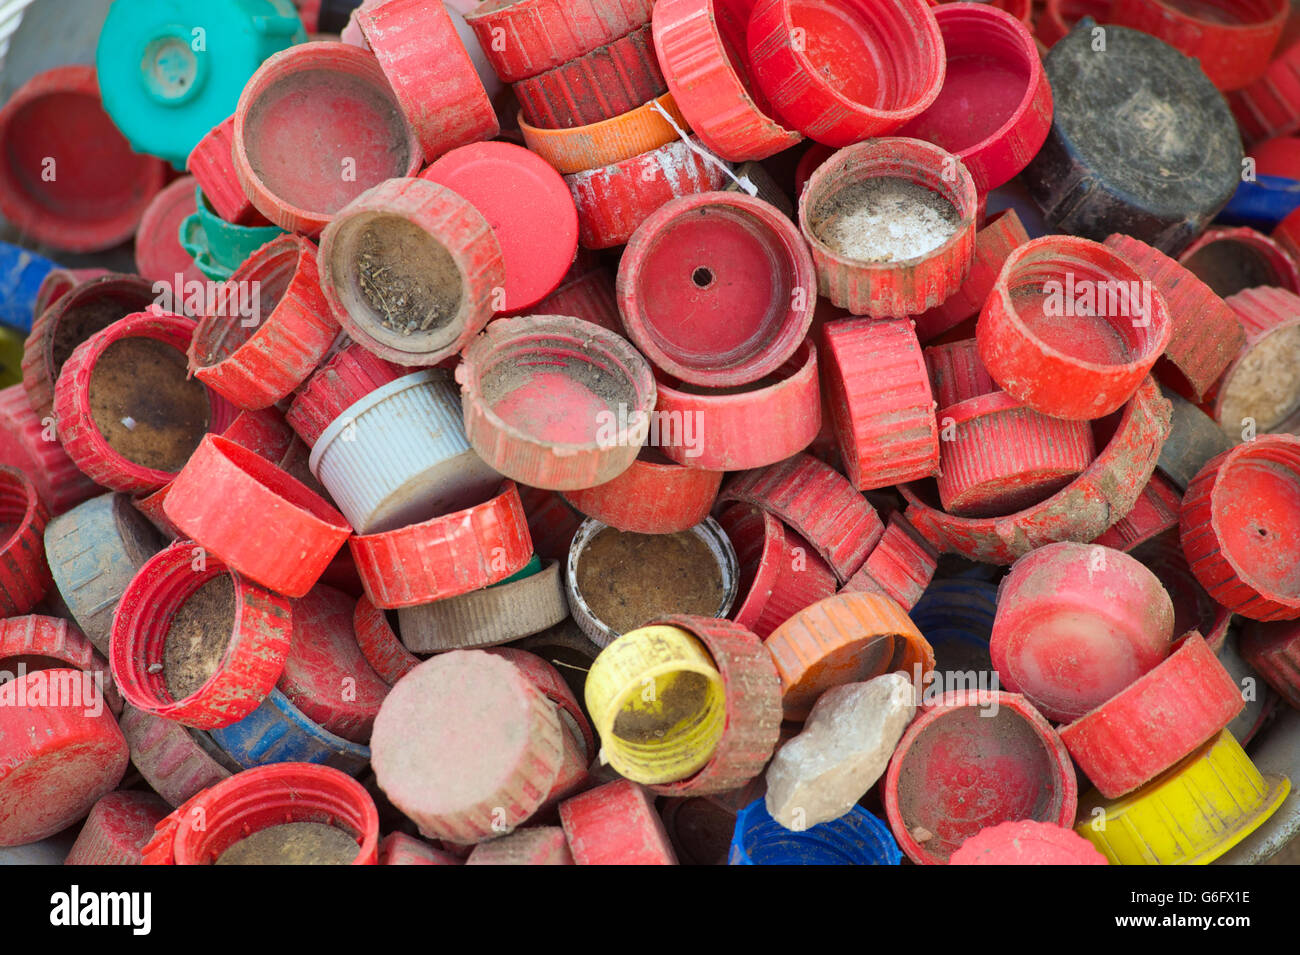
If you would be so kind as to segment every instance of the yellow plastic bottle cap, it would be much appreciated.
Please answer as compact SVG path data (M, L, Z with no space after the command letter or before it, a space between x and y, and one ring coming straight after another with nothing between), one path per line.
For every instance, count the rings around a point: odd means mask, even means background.
M594 661L585 683L585 700L602 743L605 760L621 775L640 784L661 784L687 778L706 764L717 746L725 725L725 692L719 671L701 641L678 627L657 625L631 631L612 642Z
M1075 830L1094 844L1115 865L1205 865L1220 857L1260 826L1276 811L1291 789L1290 781L1282 775L1262 775L1230 732L1224 729L1210 742L1146 786L1113 801L1106 801L1094 790L1081 800Z

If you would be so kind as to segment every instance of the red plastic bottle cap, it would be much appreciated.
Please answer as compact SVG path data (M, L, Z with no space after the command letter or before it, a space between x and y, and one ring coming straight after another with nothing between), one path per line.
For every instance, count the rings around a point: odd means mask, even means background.
M6 466L0 468L0 525L5 528L6 536L0 539L0 619L27 613L53 589L53 581L45 559L44 534L50 516L34 485L21 470Z
M1109 22L1111 9L1115 0L1047 0L1035 18L1034 28L1037 39L1047 48L1051 47L1068 33L1081 18L1091 17L1098 23Z
M940 445L935 403L925 359L910 319L892 320L848 319L827 323L821 330L826 402L848 479L860 490L877 489L936 474L939 466Z
M387 685L392 686L422 661L411 653L400 640L388 620L387 615L370 601L368 597L362 596L356 603L353 619L354 634L357 644L370 667Z
M941 473L936 482L944 511L962 517L993 517L1017 513L1056 494L1084 472L1097 455L1090 423L1049 417L1028 408L1005 392L998 391L958 402L939 411L939 423L947 439L941 443Z
M657 448L645 446L629 468L613 480L591 488L566 492L565 499L580 512L618 530L643 534L667 534L685 530L700 523L708 517L721 485L723 472L684 467L670 461Z
M55 268L48 272L38 288L33 310L33 315L36 320L51 306L59 301L76 286L91 279L111 274L109 270L100 268L78 269Z
M95 802L115 788L129 764L128 746L111 712L104 706L95 707L84 694L83 674L72 669L54 668L31 672L0 685L0 847L30 844L60 831L85 816Z
M574 269L570 270L560 286L531 310L537 314L569 315L592 323L620 335L624 333L615 290L615 279L609 270L602 267L593 267L575 274Z
M259 248L234 272L215 308L202 319L189 345L190 369L199 379L240 408L255 410L268 407L285 397L309 376L338 336L339 328L321 292L315 245L299 236L284 236Z
M969 272L974 255L978 198L973 179L958 159L937 146L916 139L882 138L841 150L815 171L800 197L799 222L817 267L820 293L852 314L900 318L938 306L960 289Z
M989 648L991 659L1004 687L1024 696L1049 718L1062 723L1077 719L1111 698L1169 656L1175 615L1171 599L1156 576L1132 556L1102 546L1062 542L1044 546L1019 559L1002 583Z
M567 272L578 247L578 216L573 200L562 177L548 163L527 149L503 141L466 146L448 153L424 171L420 178L449 188L472 203L487 220L500 245L505 267L504 296L494 296L493 310L499 312L517 312L536 304L557 288Z
M119 791L110 793L95 803L65 861L64 865L140 865L142 847L153 837L155 825L170 813L172 807L164 800L153 793L137 791Z
M514 83L562 65L630 33L650 21L652 0L486 0L465 15L465 19L474 31L493 68L503 83Z
M889 515L884 534L859 571L840 589L840 593L853 592L884 593L910 613L932 581L937 568L938 552L899 512Z
M1161 447L1171 430L1171 410L1152 379L1147 378L1116 422L1103 420L1104 430L1094 429L1094 434L1102 434L1102 449L1083 474L1053 496L1016 514L990 518L965 518L947 514L941 508L936 488L928 482L900 485L900 492L908 503L906 515L919 531L942 551L958 553L969 559L987 563L1009 564L1035 548L1054 541L1094 539L1117 521L1117 516L1131 511L1154 471L1157 459L1151 449Z
M224 401L199 384L190 385L184 376L184 354L196 327L189 318L158 312L140 312L116 322L77 346L64 366L55 389L54 411L63 448L83 472L105 487L128 492L156 490L174 478L194 442L225 414ZM114 393L101 390L113 387L107 379L121 382L120 361L135 367L135 354L143 364L159 369L153 382L178 403L158 411L147 406L157 400L153 393L120 386ZM176 351L178 360L170 366L158 358L159 350L149 347L152 342L162 343L165 351ZM196 389L205 408L192 407ZM110 351L114 358L100 365Z
M1242 658L1255 670L1295 709L1300 709L1300 626L1291 620L1268 623L1251 622L1246 625L1238 642L1238 649Z
M52 419L43 424L32 410L22 385L14 385L0 391L0 466L16 468L28 476L43 502L53 514L59 514L103 491L75 465L65 452L49 425Z
M251 713L276 684L290 649L290 601L251 584L190 541L177 541L146 562L126 589L114 617L110 647L112 675L127 702L143 711L201 729L229 726ZM219 663L189 695L176 700L169 688L164 661L175 615L206 583L229 574L234 594L231 631ZM180 664L191 663L191 657L179 657Z
M467 144L494 138L500 131L496 113L445 5L421 0L384 0L363 6L357 13L357 24L388 79L397 100L420 141L424 159L431 162L448 151Z
M748 47L755 79L782 120L822 144L841 147L892 132L928 108L940 93L946 70L943 40L933 12L926 0L849 0L833 9L792 0L760 0L755 4L748 27ZM880 64L876 69L862 70L863 63Z
M1229 96L1228 101L1244 138L1248 143L1293 132L1300 127L1300 71L1296 70L1300 62L1300 43L1294 42L1268 63L1262 75L1252 83Z
M1189 485L1184 496L1180 520L1181 545L1194 575L1212 598L1237 613L1257 621L1300 619L1300 582L1297 578L1300 556L1300 438L1290 435L1264 435L1213 458Z
M108 662L76 627L61 618L39 615L13 616L0 622L0 671L18 674L20 666L32 671L53 665L70 667L89 676L95 682L95 692L101 694L109 709L115 714L121 714L123 701L112 680Z
M410 125L377 60L370 53L342 43L316 42L291 47L266 59L243 88L235 114L234 155L238 180L255 207L271 222L289 231L315 235L352 201L373 186L395 177L416 175L424 158L416 132Z
M1109 865L1107 859L1087 840L1066 826L1028 820L1006 822L981 830L961 844L948 860L950 865L1013 865L1017 866L1036 865L1054 866L1067 865Z
M276 687L306 716L330 732L360 744L368 743L375 718L389 687L371 667L358 644L353 623L356 601L346 594L329 587L317 585L308 595L292 603L292 642Z
M350 407L370 393L410 373L409 369L386 361L359 345L349 344L337 352L301 386L286 414L286 421L309 447L314 446L322 433Z
M368 598L379 608L388 609L415 606L477 590L505 579L523 568L534 553L516 485L507 481L497 496L483 504L392 531L350 538L349 545Z
M1161 0L1115 0L1106 22L1140 30L1164 41L1188 56L1198 60L1202 69L1219 90L1228 91L1248 86L1263 75L1287 22L1290 5L1284 0L1261 0L1202 8Z
M1019 19L987 3L947 3L933 10L942 36L947 65L940 95L925 111L898 130L899 135L922 139L939 145L963 160L981 194L1008 182L1023 169L1045 141L1051 125L1052 109L1051 89L1030 30Z
M1300 269L1297 265L1295 244L1289 240L1289 216L1277 225L1273 238L1249 227L1213 227L1206 230L1180 254L1179 261L1185 268L1198 276L1221 297L1260 286L1274 286L1300 295Z
M559 808L560 819L576 865L677 865L677 859L649 791L627 780L618 780L564 801Z
M562 564L550 559L538 572L488 588L400 610L399 617L403 644L416 653L429 653L494 646L509 643L559 624L569 615L564 589Z
M1207 408L1233 443L1259 432L1286 430L1288 421L1300 407L1300 378L1293 357L1300 342L1300 297L1281 288L1259 287L1237 293L1225 300L1245 329L1246 343L1215 386Z
M1197 631L1193 631L1182 640L1168 658L1096 708L1059 730L1062 739L1083 773L1106 798L1115 798L1143 786L1212 739L1245 708L1241 689Z
M379 823L376 804L359 782L337 769L317 764L291 762L274 764L246 770L202 792L182 806L160 824L153 839L143 849L143 864L184 865L212 865L227 849L251 835L274 826L304 822L332 825L357 840L357 853L351 865L375 865L378 859ZM204 826L192 825L195 818L204 819Z
M1130 553L1136 548L1160 535L1177 528L1181 505L1181 492L1174 484L1157 472L1153 476L1131 511L1092 543ZM1176 634L1186 631L1176 629Z
M537 827L520 830L500 838L478 844L466 861L465 865L575 865L564 834L560 827Z
M507 279L501 248L488 221L469 200L445 187L422 179L396 178L372 188L342 209L322 235L319 257L321 286L335 316L350 337L386 360L405 365L434 366L461 350L488 322ZM394 294L407 305L391 302Z
M95 252L107 250L131 238L152 198L164 185L167 169L161 160L134 152L103 109L93 65L67 65L38 74L21 86L0 110L0 143L4 143L4 158L0 165L0 213L18 234L67 252Z
M925 357L938 408L945 409L964 401L996 392L1000 390L980 360L976 340L969 338L925 348Z
M206 280L190 254L180 245L179 236L181 222L196 211L195 180L187 176L178 179L156 194L142 215L136 237L135 254L137 269L143 277L155 282L174 283L178 274L185 282Z
M255 453L220 437L207 435L176 479L164 503L164 512L177 528L239 573L277 593L301 598L311 589L352 531L340 513L300 482Z
M748 48L747 28L754 0L661 0L654 13L653 24L655 48L669 88L687 120L703 143L720 157L733 161L760 160L797 145L803 136L777 122L767 97L753 80Z
M543 559L566 560L572 542L583 519L566 501L559 493L523 486L517 488L527 519L529 534L532 539L536 554Z
M685 382L714 388L751 383L777 370L792 356L810 329L817 295L815 268L801 236L790 220L769 204L747 195L715 192L673 199L651 215L634 233L620 262L618 281L619 307L628 336L657 367Z
M728 180L723 167L699 154L685 141L677 139L665 145L612 164L565 176L579 215L580 243L586 249L605 249L625 244L654 212L675 198L721 190Z
M820 461L806 454L797 454L779 464L737 475L724 487L718 503L743 502L757 506L773 514L800 533L829 565L841 583L847 581L861 566L884 532L880 518L872 507L848 480Z
M1028 234L1015 209L1006 209L991 216L976 233L975 248L970 270L960 287L940 304L918 315L914 319L919 340L923 343L929 342L980 313L1007 258L1013 250L1029 241Z
M1075 420L1097 419L1118 410L1132 395L1172 340L1173 322L1163 297L1155 286L1114 251L1098 243L1070 236L1052 235L1031 241L1010 253L976 328L980 355L991 375L1008 393L1044 415Z
M515 664L482 651L451 651L424 662L393 687L379 712L372 739L372 763L380 784L389 799L429 837L472 844L507 833L531 817L548 795L559 771L564 730L556 709Z
M656 397L655 379L647 362L625 339L581 320L562 316L532 316L496 320L470 345L455 373L461 387L466 434L475 450L490 468L531 487L556 490L576 490L603 484L629 469L649 434Z
M623 37L555 68L514 84L513 91L529 124L543 128L573 128L601 122L630 111L664 94L667 86L655 55L651 28L648 24Z
M1067 749L1045 719L1022 697L1009 692L981 691L947 691L941 698L923 705L896 748L883 782L883 798L889 823L900 847L914 863L925 865L944 864L965 841L982 830L1006 822L1028 819L1064 827L1073 826L1078 802L1078 785Z
M1197 401L1202 400L1245 344L1245 332L1236 316L1213 289L1199 278L1195 272L1140 240L1117 234L1108 237L1105 243L1151 282L1164 299L1173 323L1173 333L1162 359L1156 366L1156 373L1182 394ZM1198 240L1183 257L1184 262L1202 240Z
M684 779L648 787L654 794L673 797L700 796L733 791L758 776L772 756L778 741L782 716L781 682L772 658L758 637L741 625L728 620L689 615L671 614L656 618L647 624L677 627L696 637L707 650L722 679L726 710L725 726L708 761L701 769Z
M210 130L191 150L186 166L193 178L190 182L190 197L193 201L193 186L196 181L209 205L219 218L233 224L249 226L265 226L271 224L254 206L245 193L238 176L234 154L235 118L233 114Z
M779 626L800 611L836 593L836 578L828 565L796 532L786 527L775 517L756 506L737 503L723 511L718 520L736 550L740 574L738 592L743 595L730 616L737 623L764 640Z
M227 778L238 769L205 734L168 719L152 715L127 704L120 718L120 727L130 747L131 761L146 782L172 806L179 806L198 793Z
M749 470L779 463L810 446L822 427L821 399L817 369L817 352L811 341L806 341L782 368L753 385L727 389L706 389L678 383L659 375L657 414L661 423L660 452L685 467L719 471ZM681 438L664 442L662 433L664 421L680 429ZM762 416L764 427L754 428L757 414Z
M394 832L383 838L379 846L379 865L462 865L463 861L455 856L432 847L420 840L401 832Z
M147 309L157 298L151 284L141 277L104 272L79 282L44 310L38 310L29 335L25 343L22 364L23 384L38 419L45 419L53 410L56 383L63 367L77 346L121 319Z

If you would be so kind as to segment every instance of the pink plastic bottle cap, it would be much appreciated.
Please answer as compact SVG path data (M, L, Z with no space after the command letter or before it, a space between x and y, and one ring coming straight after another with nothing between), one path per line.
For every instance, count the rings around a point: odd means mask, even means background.
M528 150L506 142L488 142L465 146L448 153L425 170L420 178L448 187L472 203L490 223L503 252L506 274L503 299L493 303L497 312L516 312L538 303L559 286L576 254L578 238L578 217L572 196L562 177L547 162Z

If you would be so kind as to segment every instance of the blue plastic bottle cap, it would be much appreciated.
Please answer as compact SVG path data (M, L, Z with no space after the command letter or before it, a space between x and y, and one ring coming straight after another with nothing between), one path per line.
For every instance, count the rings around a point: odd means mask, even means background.
M279 690L273 689L257 708L241 720L229 726L208 731L208 735L227 755L244 768L284 762L307 762L324 764L355 775L363 771L370 762L370 749L335 735L308 718Z
M164 158L181 171L192 148L209 130L233 113L244 85L265 58L307 38L291 0L204 0L203 4L181 0L115 0L104 23L96 54L96 65L104 108L136 151Z
M787 829L774 820L766 810L764 800L760 798L743 809L737 817L729 858L729 865L899 865L902 854L887 825L858 805L840 818L799 831Z
M1300 207L1300 180L1280 176L1260 175L1253 181L1243 181L1215 221L1220 224L1251 227L1266 233L1271 232L1276 225L1291 212Z
M0 243L0 323L27 333L31 331L34 309L40 285L48 273L57 266L54 262L27 250L8 243Z

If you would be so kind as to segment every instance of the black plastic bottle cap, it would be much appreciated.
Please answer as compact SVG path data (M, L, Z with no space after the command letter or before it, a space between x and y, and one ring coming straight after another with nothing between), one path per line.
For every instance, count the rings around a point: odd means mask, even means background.
M1044 146L1024 172L1025 182L1051 228L1100 241L1115 231L1138 238L1173 256L1180 252L1228 202L1241 180L1243 152L1239 133L1225 100L1194 60L1148 34L1117 26L1100 26L1087 17L1049 52L1045 64L1055 103L1053 126Z

